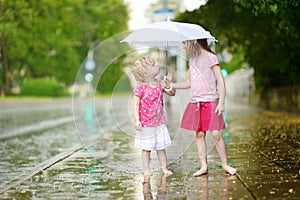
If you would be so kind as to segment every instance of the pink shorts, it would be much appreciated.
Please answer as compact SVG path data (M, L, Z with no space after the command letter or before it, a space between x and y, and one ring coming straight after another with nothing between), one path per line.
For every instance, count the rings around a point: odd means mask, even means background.
M182 118L181 127L185 129L200 132L198 131L219 130L225 129L225 127L224 120L222 115L218 116L215 112L215 110L218 104L218 102L198 102L196 103L189 103L186 108Z

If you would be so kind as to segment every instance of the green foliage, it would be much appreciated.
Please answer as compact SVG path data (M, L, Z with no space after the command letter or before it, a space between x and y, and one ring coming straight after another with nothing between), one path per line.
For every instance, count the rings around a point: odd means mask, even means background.
M128 15L126 6L122 0L55 0L51 1L47 0L19 0L15 1L7 0L0 0L0 7L0 64L2 75L0 76L1 86L17 82L21 82L25 75L35 78L42 77L54 77L58 80L66 84L71 84L75 80L75 76L80 65L86 56L89 49L93 48L95 44L108 38L120 32L127 30ZM22 71L27 73L19 73Z
M227 70L228 73L234 72L234 71L242 68L246 68L245 64L244 63L244 55L242 54L236 53L229 62L227 62L221 61L220 64L221 67Z
M120 79L122 75L122 73L118 73L122 70L122 66L123 66L120 62L116 62L109 65L105 71L105 72L99 81L97 90L102 93L110 93L113 91L116 84Z
M100 93L110 93L114 90L115 85L124 74L123 69L124 65L123 61L126 56L123 52L125 52L131 48L126 44L120 44L120 41L126 36L123 33L116 35L112 38L106 40L97 46L94 50L94 57L97 67L95 71L95 77L100 77L98 82L97 89Z
M265 88L276 86L287 86L300 84L299 74L300 72L299 66L300 66L299 60L300 54L299 48L300 28L300 17L299 2L294 0L288 1L266 0L262 1L256 0L245 1L241 0L232 0L214 1L210 0L207 4L192 12L185 12L177 18L181 21L199 24L210 30L213 35L219 40L216 51L221 52L226 48L234 55L240 53L245 55L245 62L255 69L256 85Z
M250 10L256 16L266 15L275 16L277 20L278 27L280 30L285 32L292 37L298 37L299 35L299 8L300 4L299 0L290 0L286 1L280 0L246 0L248 1L242 0L234 0L236 3Z
M28 96L48 96L55 97L64 96L68 95L68 92L66 88L54 78L39 78L35 79L32 79L24 80L23 85L22 83L21 95Z

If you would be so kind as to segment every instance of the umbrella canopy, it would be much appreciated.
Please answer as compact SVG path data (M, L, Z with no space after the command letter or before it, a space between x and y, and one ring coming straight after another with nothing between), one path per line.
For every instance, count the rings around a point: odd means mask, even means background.
M195 24L176 22L168 20L163 22L150 23L134 31L120 42L126 42L130 44L143 44L153 46L163 47L170 46L182 46L182 42L184 41L198 39L202 39L206 38L209 42L213 42L217 41L210 33L200 26Z

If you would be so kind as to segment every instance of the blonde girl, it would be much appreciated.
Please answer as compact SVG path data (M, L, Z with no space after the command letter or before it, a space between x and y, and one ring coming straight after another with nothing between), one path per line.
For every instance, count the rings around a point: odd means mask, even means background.
M151 151L156 151L164 175L171 175L172 173L167 167L167 158L165 148L171 145L171 142L168 130L165 124L164 104L163 99L163 92L173 97L175 94L175 90L171 88L164 88L167 83L156 78L160 71L159 67L151 57L145 56L136 61L132 71L138 83L134 90L133 105L133 110L135 127L137 131L134 144L135 147L141 149L144 175L149 176L153 175L150 169L150 155ZM169 82L173 79L169 77Z

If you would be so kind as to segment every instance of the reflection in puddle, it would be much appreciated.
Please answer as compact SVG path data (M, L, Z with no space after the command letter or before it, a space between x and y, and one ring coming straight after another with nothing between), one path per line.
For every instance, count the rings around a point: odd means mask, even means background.
M157 194L155 199L158 199L163 200L167 199L167 180L168 176L164 175L162 175L160 183L157 190ZM151 176L144 176L143 187L143 195L145 200L154 199L153 196L153 192L151 188Z
M176 177L161 175L160 180L158 177L146 176L143 177L142 187L143 189L143 195L144 199L183 199L202 199L200 200L218 199L223 200L232 199L236 196L248 198L247 193L243 194L243 190L237 192L237 177L235 176L224 175L220 176L211 176L208 174L196 178L194 177Z

